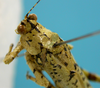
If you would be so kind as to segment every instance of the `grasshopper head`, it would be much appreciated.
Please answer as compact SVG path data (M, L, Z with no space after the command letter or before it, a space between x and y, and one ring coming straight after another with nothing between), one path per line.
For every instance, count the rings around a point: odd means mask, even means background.
M37 16L35 14L31 14L27 17L25 17L25 19L20 22L22 23L20 23L15 31L17 34L25 34L29 32L36 27L37 23Z
M29 10L29 12L26 14L25 19L23 21L21 21L21 23L18 25L17 29L15 31L17 34L26 34L27 32L30 32L31 30L34 29L36 26L37 25L37 22L36 21L37 21L37 16L35 14L31 14L29 15L30 12L32 11L33 8L40 2L40 0L37 1L37 3ZM29 15L29 16L28 16Z

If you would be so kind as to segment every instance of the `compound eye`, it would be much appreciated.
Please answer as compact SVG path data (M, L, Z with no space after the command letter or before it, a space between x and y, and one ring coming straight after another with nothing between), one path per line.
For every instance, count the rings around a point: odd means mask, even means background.
M30 14L28 17L28 19L33 20L37 20L37 16L34 14Z
M20 34L25 34L26 33L25 28L25 26L23 25L19 25L17 29L17 33Z

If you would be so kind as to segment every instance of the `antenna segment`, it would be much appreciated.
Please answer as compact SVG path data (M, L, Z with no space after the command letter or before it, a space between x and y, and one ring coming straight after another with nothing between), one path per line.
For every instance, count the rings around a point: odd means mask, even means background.
M40 1L41 0L38 0L36 4L32 7L26 15L25 18L27 18L29 14L32 10Z

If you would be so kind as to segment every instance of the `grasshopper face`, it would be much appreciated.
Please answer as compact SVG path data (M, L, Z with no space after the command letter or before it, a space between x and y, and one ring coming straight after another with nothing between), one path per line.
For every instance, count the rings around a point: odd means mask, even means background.
M36 20L37 22L37 16L35 14L31 14L27 17L29 18L25 17L25 19L20 22L22 23L20 23L15 31L17 34L25 34L31 31L31 29L35 27L37 23Z

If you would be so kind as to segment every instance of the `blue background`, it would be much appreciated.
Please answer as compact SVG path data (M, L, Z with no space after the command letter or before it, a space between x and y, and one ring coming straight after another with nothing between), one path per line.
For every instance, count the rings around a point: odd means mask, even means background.
M96 31L96 30L100 29L100 0L41 0L39 4L33 9L31 13L35 13L36 14L38 18L38 22L40 23L48 29L49 29L54 32L58 33L61 38L65 40L68 40L85 34ZM95 36L91 37L88 38L73 42L69 43L72 44L74 47L72 53L74 57L77 62L82 68L86 69L91 72L96 73L100 75L100 35ZM18 58L18 60L16 68L16 74L14 88L45 88L40 86L31 81L26 79L26 72L29 71L31 75L33 75L25 61L24 57L20 57L22 58ZM24 12L22 16L22 20L26 14L30 9L37 1L38 0L23 0ZM100 86L100 84L99 83L91 82L91 85L95 88L99 88ZM23 50L22 54L24 52Z

